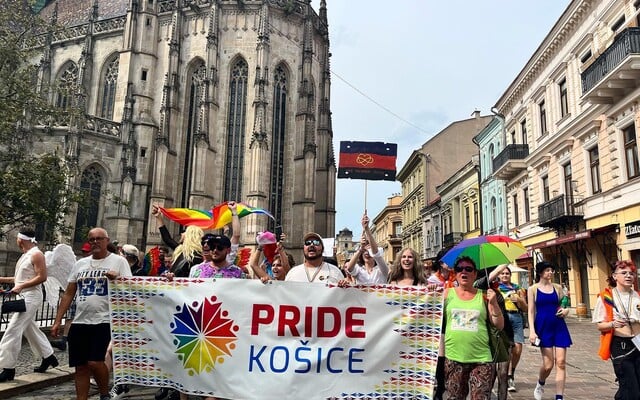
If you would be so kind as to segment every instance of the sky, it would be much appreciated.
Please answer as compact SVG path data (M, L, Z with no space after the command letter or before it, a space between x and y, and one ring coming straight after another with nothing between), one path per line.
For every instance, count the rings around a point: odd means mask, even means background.
M569 4L569 0L383 0L326 0L329 27L331 59L331 102L334 148L337 164L340 141L380 141L398 144L397 172L401 170L411 153L453 121L470 118L475 109L483 115L491 115L490 110L513 81ZM336 233L346 227L352 231L357 242L362 234L361 220L365 207L365 180L338 179L336 187ZM393 194L401 192L400 182L367 181L366 209L371 220L381 212ZM320 0L312 0L313 9L319 10Z

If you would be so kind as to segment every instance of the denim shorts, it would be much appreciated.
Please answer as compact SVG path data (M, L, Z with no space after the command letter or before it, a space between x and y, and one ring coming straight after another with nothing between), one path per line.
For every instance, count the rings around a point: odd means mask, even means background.
M514 343L524 343L524 332L523 317L522 313L507 313L514 333Z

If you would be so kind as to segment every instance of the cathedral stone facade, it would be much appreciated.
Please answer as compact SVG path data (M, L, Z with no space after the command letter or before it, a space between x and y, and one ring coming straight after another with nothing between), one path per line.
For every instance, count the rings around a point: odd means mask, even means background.
M45 87L54 83L58 85L50 100L60 107L80 112L69 112L68 117L34 126L46 133L38 151L56 151L75 167L75 183L92 195L92 201L69 219L75 227L74 246L81 245L88 226L105 226L113 239L143 247L161 243L157 227L150 214L151 205L208 209L224 200L235 200L269 210L277 218L274 222L259 214L242 219L242 243L252 244L256 233L280 225L288 235L290 248L300 248L303 233L312 230L328 238L334 235L336 169L333 150L330 104L330 57L326 4L323 0L317 13L309 0L93 0L49 0L39 12L45 20L68 28L43 35L38 85ZM176 224L169 225L176 235Z

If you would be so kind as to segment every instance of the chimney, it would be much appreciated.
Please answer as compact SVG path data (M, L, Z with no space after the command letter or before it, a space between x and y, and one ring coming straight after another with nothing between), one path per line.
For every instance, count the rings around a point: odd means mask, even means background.
M477 119L480 118L480 111L477 109L475 109L472 114L471 116Z

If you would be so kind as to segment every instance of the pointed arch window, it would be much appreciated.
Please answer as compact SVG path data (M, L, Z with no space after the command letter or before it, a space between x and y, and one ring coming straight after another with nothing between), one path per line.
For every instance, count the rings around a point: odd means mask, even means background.
M86 239L87 234L89 229L97 226L101 190L103 182L103 174L97 166L93 165L83 171L80 186L80 190L86 195L86 201L79 205L76 217L74 240L75 243L83 243Z
M115 101L115 97L119 66L119 56L117 56L109 62L106 68L103 80L100 113L100 117L111 120L113 117Z
M181 203L183 207L189 207L188 201L191 187L193 171L194 137L200 133L200 106L206 73L206 68L204 64L200 64L200 66L196 67L191 76L191 80L189 88L187 118L187 127L185 137L185 153L183 169L183 178L184 186L182 192Z
M286 72L282 66L278 66L275 71L274 76L273 121L272 131L273 135L272 143L271 166L271 174L269 208L277 221L281 221L282 209L282 199L284 179L284 165L286 126L287 78Z
M74 91L78 78L78 66L74 63L70 63L60 76L58 80L58 87L55 105L63 110L69 109L72 105Z
M227 134L227 150L225 166L225 178L224 199L229 200L242 200L242 187L243 165L245 146L245 135L246 113L248 70L248 65L246 61L241 59L236 62L231 70L229 96L229 108Z

